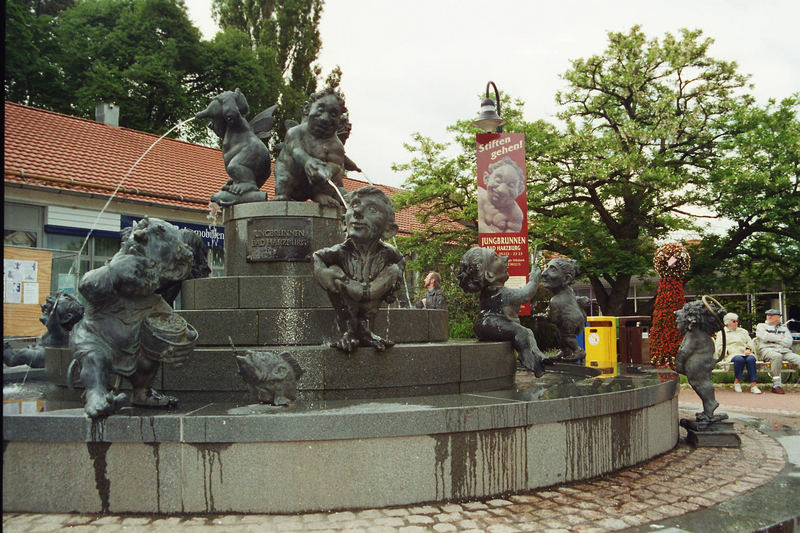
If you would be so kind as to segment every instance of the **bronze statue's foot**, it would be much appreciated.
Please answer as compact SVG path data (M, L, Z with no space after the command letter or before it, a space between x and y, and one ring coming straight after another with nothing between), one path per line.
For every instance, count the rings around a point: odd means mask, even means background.
M236 194L223 190L210 197L211 201L216 203L222 207L226 207L237 204L263 201L267 201L267 193L262 191L256 190L251 191L240 194Z
M525 368L533 372L537 378L542 376L545 372L542 362L544 358L540 356L533 353L520 353L520 361Z
M584 357L572 352L567 352L561 351L556 355L552 358L562 362L577 362Z
M291 201L291 199L288 195L282 194L278 195L273 196L272 200L275 201Z
M232 183L226 190L236 195L240 196L250 192L257 191L258 189L254 183Z
M210 197L211 202L216 203L222 207L226 207L235 204L238 196L230 192L222 190L215 194Z
M383 351L387 348L394 346L394 342L390 340L381 338L373 333L369 332L362 336L362 345L374 347L377 351Z
M158 408L169 408L176 407L179 401L177 397L162 394L152 388L145 389L138 389L133 392L131 403L138 406Z
M324 194L317 194L311 199L315 202L325 207L339 207L342 205L341 201L334 197L330 195Z
M126 401L127 397L124 393L114 394L101 389L88 389L86 393L85 411L90 418L97 418L107 416L117 411Z
M331 347L337 348L341 350L346 353L351 353L357 348L359 344L359 340L353 335L349 332L346 332L339 340L331 344Z

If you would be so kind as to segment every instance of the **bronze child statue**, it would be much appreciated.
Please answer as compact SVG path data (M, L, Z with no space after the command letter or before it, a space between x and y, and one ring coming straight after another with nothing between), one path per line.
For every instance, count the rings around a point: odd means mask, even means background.
M542 274L542 285L553 293L547 313L548 321L555 325L558 331L560 352L555 358L570 361L576 361L585 358L585 351L579 347L576 338L584 328L586 320L586 311L580 306L584 299L579 300L575 295L571 286L578 272L577 261L565 258L555 258L550 261Z
M340 127L342 114L347 111L343 98L330 87L311 96L309 102L308 114L300 124L293 127L287 131L284 143L275 165L275 186L276 194L272 200L284 200L303 201L310 199L322 205L335 207L342 205L334 188L343 196L347 193L343 187L345 156L343 145L336 132Z
M702 401L703 411L696 414L697 422L710 424L728 418L726 413L713 414L719 404L715 399L715 391L711 380L712 370L722 357L715 359L715 343L711 335L722 329L722 318L727 311L718 304L714 306L707 303L707 296L703 300L686 303L681 310L675 311L677 328L684 336L675 359L675 370L679 373L686 375L690 385ZM724 337L723 338L722 354L725 354Z
M80 281L79 290L87 302L85 315L72 332L70 342L75 364L80 363L80 378L86 390L85 412L93 418L112 414L126 399L125 394L109 392L110 373L129 378L133 389L131 404L149 407L168 407L177 404L177 398L160 394L150 387L162 360L167 361L178 354L174 351L178 347L187 356L197 339L196 331L177 315L156 291L165 282L184 279L189 275L192 264L192 252L182 241L180 232L176 227L162 220L145 217L135 225L122 242L120 250L103 266L87 272ZM171 344L166 343L158 336L167 334Z
M383 191L373 186L365 186L351 193L348 198L349 205L345 214L347 237L343 243L313 253L314 276L327 292L336 313L337 323L341 337L332 345L349 354L358 346L371 346L381 351L395 343L370 331L381 302L394 302L394 294L401 284L405 261L396 248L381 241L393 237L397 231L394 209L390 200Z
M218 193L211 196L211 201L224 207L236 204L266 200L266 193L259 190L270 174L270 159L268 149L258 134L267 132L272 128L274 106L256 116L251 123L244 118L250 109L244 96L238 88L234 91L226 91L214 97L205 110L195 114L196 119L211 119L210 127L216 135L222 139L222 155L229 178Z
M45 368L45 347L52 347L66 348L69 343L70 330L82 319L84 313L84 306L72 295L59 290L55 295L47 295L45 303L41 304L42 315L39 319L48 329L39 339L35 346L29 346L15 352L9 343L4 343L4 363L8 366L16 366L26 364L32 368Z
M534 265L530 273L530 280L524 287L516 289L505 287L504 283L508 280L508 259L487 248L475 247L465 253L460 262L457 276L461 288L466 292L480 292L480 310L474 326L476 337L481 341L511 341L523 365L538 377L544 374L542 363L544 356L539 349L532 331L520 324L518 316L520 305L531 300L535 294L541 277L541 270Z

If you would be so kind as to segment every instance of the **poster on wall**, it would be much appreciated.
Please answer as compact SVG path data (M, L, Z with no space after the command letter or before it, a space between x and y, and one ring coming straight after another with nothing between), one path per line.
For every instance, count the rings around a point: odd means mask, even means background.
M38 304L38 285L37 281L38 275L38 261L22 260L4 259L4 303L29 303ZM31 286L29 296L23 297L23 285L36 285L35 289ZM32 302L29 300L35 291L36 300Z
M508 257L509 277L506 286L516 289L523 286L528 282L529 266L526 184L525 143L524 133L478 133L476 138L479 246L492 249L499 255ZM520 311L520 315L530 315L530 304L525 304Z

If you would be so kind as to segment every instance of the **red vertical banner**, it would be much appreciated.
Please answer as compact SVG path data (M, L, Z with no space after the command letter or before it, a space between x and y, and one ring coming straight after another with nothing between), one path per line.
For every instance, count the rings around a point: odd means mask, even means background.
M529 266L526 181L525 146L524 133L482 133L476 135L479 235L479 246L496 250L499 255L508 257L509 278L505 286L514 287L522 287L528 282ZM520 311L520 315L530 315L530 304L525 304Z

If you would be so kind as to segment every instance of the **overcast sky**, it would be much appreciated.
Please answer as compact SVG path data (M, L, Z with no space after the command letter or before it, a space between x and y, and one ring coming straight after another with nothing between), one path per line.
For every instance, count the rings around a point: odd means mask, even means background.
M337 63L343 71L342 87L353 128L345 150L372 181L400 187L406 177L391 170L392 163L410 161L410 155L403 147L415 130L442 143L453 139L445 128L459 120L476 116L488 81L493 80L501 92L525 101L525 119L555 121L555 92L564 86L560 76L570 67L570 60L603 53L609 30L626 32L635 24L640 24L648 37L662 38L665 32L676 34L680 28L700 29L716 41L709 52L712 57L738 62L739 72L752 75L753 93L762 104L770 97L781 99L800 90L800 0L680 0L660 1L638 0L564 0L554 1L514 0L480 1L470 0L326 0L320 28L323 47L319 60L325 77ZM190 16L208 40L216 32L210 9L211 0L186 0Z

